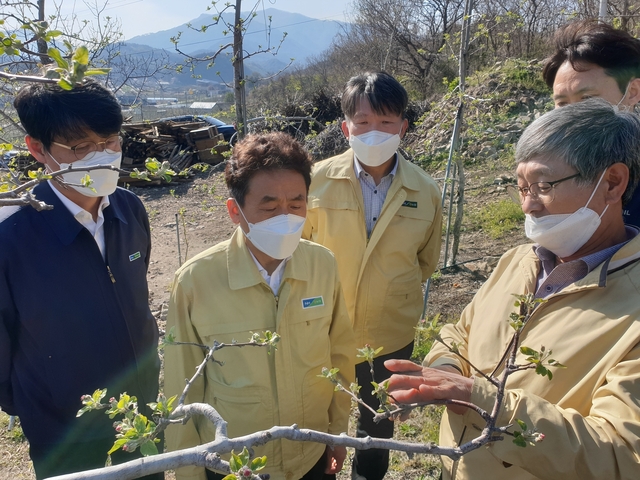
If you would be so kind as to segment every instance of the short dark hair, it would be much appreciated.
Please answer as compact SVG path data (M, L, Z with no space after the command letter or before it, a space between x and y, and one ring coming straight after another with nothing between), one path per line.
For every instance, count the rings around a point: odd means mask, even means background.
M609 25L592 20L583 20L570 23L559 29L555 35L555 53L547 59L543 71L543 78L549 87L553 87L557 72L561 65L568 61L576 71L582 71L588 68L588 64L596 65L604 69L606 74L615 79L621 92L624 93L629 82L634 78L640 78L640 41L624 31L616 29Z
M384 72L367 72L350 78L345 87L341 100L342 111L346 117L351 118L355 115L357 108L357 102L362 98L367 98L374 112L381 115L392 113L404 117L408 102L408 95L404 87L392 76Z
M311 157L301 144L288 134L281 132L274 132L270 133L249 135L235 145L232 156L227 163L225 170L225 181L231 195L242 208L249 189L249 183L254 174L260 171L291 170L300 173L304 179L308 193L311 180Z
M23 127L30 136L42 142L47 150L55 139L60 139L68 142L85 137L88 132L93 132L101 136L106 137L120 131L123 121L121 106L111 91L94 80L88 78L81 84L77 85L71 90L64 90L56 84L35 83L24 86L18 93L14 100L14 104Z
M621 111L601 98L594 98L552 110L537 119L525 129L517 144L515 154L516 164L525 163L537 157L546 158L557 158L576 169L581 176L575 181L580 184L589 185L596 181L603 171L615 163L624 163L629 168L629 181L622 199L624 205L631 199L640 178L640 117L634 113Z

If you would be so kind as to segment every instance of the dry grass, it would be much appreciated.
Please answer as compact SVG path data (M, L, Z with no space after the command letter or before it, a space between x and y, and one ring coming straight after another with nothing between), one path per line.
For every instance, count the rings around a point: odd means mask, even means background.
M29 447L27 442L18 423L10 432L8 429L9 421L9 417L5 412L0 412L0 480L31 480L35 479L31 462L29 456Z

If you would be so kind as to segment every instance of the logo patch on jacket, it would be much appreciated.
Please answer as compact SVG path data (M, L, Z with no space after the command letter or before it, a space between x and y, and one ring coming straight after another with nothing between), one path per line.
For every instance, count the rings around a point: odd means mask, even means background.
M302 299L302 308L305 309L317 307L324 306L323 296L317 296L319 297L314 297Z
M134 253L130 255L129 256L129 261L132 262L140 258L141 256L140 252L139 251Z
M406 207L413 208L417 208L418 206L417 202L407 200L406 202L405 200L401 206Z

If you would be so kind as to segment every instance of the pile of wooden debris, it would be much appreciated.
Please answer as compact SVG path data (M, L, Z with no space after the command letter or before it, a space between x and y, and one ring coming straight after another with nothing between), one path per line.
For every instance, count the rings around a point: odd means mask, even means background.
M224 141L223 135L219 134L216 127L203 121L188 121L184 122L170 121L129 124L124 124L122 128L123 142L123 153L122 168L126 170L132 170L136 168L143 171L146 158L154 158L161 162L168 161L174 171L179 172L183 171L193 164L203 162L214 165L225 160L224 153L230 150L228 143ZM127 183L133 183L141 185L150 184L129 178L120 178Z

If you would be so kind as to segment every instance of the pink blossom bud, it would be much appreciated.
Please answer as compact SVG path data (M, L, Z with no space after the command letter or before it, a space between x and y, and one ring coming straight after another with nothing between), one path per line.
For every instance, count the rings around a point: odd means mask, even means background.
M128 447L127 444L125 444L122 446L122 450L124 451L128 451Z
M545 434L541 433L537 436L536 442L542 442L545 438Z
M247 478L251 477L252 473L251 469L247 467L244 467L242 471L242 476L246 477Z
M113 403L117 400L113 397L111 397L109 401L111 403Z

